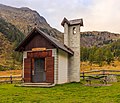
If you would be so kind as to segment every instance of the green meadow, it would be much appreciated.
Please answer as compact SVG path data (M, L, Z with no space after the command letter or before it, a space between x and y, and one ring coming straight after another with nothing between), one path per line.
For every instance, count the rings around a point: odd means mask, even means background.
M112 84L112 86L108 86L94 87L86 86L81 83L74 83L59 85L54 86L56 87L48 88L44 88L22 87L18 87L14 84L0 84L0 103L120 103L120 82L119 82Z

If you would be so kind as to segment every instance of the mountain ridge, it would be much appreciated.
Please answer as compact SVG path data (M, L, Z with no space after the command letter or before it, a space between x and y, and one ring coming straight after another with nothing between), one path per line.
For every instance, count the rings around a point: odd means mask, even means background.
M100 47L111 43L116 42L119 38L120 40L120 34L113 33L106 31L87 31L85 32L81 32L81 46L84 47L91 47L95 46Z
M12 7L4 5L1 4L0 7L0 17L5 18L3 19L10 23L16 26L16 28L20 30L23 34L27 35L34 27L38 27L39 28L50 35L55 37L56 38L58 37L61 42L63 38L63 37L62 33L56 29L52 28L47 22L45 18L38 13L37 11L29 9L30 8L22 7L20 8Z

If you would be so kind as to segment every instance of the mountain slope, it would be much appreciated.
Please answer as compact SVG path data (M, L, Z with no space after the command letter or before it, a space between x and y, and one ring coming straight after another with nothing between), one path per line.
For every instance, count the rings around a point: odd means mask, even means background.
M81 46L84 47L90 47L95 46L99 47L109 44L113 42L116 42L119 38L120 40L120 34L111 33L106 31L101 32L97 31L89 31L87 32L81 32Z
M26 7L18 8L7 6L0 4L0 17L2 17L5 21L10 23L16 27L18 29L24 34L27 35L34 27L38 27L39 28L43 31L56 38L62 42L63 42L63 33L62 33L56 29L52 28L47 22L44 17L43 17L37 13L37 12ZM82 32L81 35L81 46L86 47L97 46L101 46L111 43L115 41L119 38L120 38L120 35L118 34L116 34L104 31L103 32L93 31L89 31L87 32Z
M62 33L57 30L52 28L47 22L44 17L41 16L35 11L25 7L19 8L12 7L0 4L0 17L1 17L8 22L12 24L23 33L26 35L35 27L42 28L40 29L46 32L50 35L52 35L52 36L57 38L62 41L63 40L63 36Z
M2 66L6 67L4 66L9 66L7 65L11 63L9 61L13 60L12 59L12 55L11 57L12 54L13 46L11 42L6 38L5 37L1 32L0 35L0 68Z
M5 21L4 19L0 17L0 31L3 35L4 34L5 37L8 38L9 41L12 42L16 42L14 41L18 42L18 43L22 41L24 37L25 37L23 33L13 25L12 24Z
M21 57L22 55L19 53L14 52L14 49L24 39L25 36L23 34L20 30L18 30L14 25L11 24L11 23L6 22L3 18L0 18L0 70L3 70L3 67L4 69L10 69L10 68L13 68L13 66L15 63L16 67L14 67L14 70L15 68L19 69L20 65L16 65L17 62L16 63L14 61L21 61L20 59L21 59ZM18 64L20 64L19 62ZM14 64L13 63L14 62Z
M41 16L35 11L25 7L20 8L16 8L0 4L0 68L3 67L7 66L8 68L16 68L18 69L20 65L22 59L22 55L18 53L13 52L14 49L24 38L34 27L38 27L39 28L43 31L52 36L63 42L63 33L62 33L56 29L52 28L47 22L44 17ZM90 32L82 32L81 35L81 46L84 47L90 47L95 46L100 47L115 42L120 38L120 34L116 34L108 32L88 31ZM14 63L17 66L15 67L13 66Z

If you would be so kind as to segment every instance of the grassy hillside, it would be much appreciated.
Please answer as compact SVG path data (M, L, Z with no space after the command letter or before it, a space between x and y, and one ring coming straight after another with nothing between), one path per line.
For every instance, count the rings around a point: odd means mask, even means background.
M25 36L13 25L5 21L4 19L0 18L0 70L15 69L19 69L21 68L20 65L21 67L20 63L21 65L22 55L20 53L16 53L14 52L14 48L22 41Z
M17 75L22 75L22 70L7 70L5 71L0 71L0 76L4 76Z
M6 21L2 18L0 18L0 31L3 35L4 34L5 37L8 38L9 41L12 42L20 43L24 38L25 37L23 33L13 25L10 23Z
M112 62L109 66L108 64L104 62L102 66L97 65L99 64L93 64L91 66L89 62L81 62L80 69L81 67L81 71L85 71L96 70L120 70L120 61L116 61Z
M5 67L10 66L7 64L11 64L12 60L12 56L13 46L11 42L7 40L9 39L5 38L5 37L1 32L0 34L0 66L5 66L3 67L7 66Z

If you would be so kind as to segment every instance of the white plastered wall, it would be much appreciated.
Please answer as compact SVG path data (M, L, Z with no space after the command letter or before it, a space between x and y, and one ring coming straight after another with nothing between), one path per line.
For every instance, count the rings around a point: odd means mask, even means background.
M59 49L58 50L58 80L57 84L67 83L68 81L68 53L65 52Z
M57 84L58 78L58 60L57 49L52 49L52 57L54 57L54 84Z
M27 58L27 52L25 50L23 53L23 67L22 74L22 78L24 78L24 59Z

